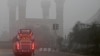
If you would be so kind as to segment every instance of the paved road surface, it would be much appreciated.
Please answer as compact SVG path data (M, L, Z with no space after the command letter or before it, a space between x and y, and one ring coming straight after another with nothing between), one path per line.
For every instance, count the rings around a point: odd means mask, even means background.
M66 53L55 51L41 51L37 50L36 52L35 50L35 56L81 56L83 55L78 55L74 54ZM0 56L14 56L12 50L10 49L0 49Z

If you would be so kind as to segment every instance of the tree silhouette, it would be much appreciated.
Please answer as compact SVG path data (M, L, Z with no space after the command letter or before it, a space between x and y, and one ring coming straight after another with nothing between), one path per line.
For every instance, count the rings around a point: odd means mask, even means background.
M68 36L69 42L69 46L68 47L69 49L76 48L80 45L79 44L82 46L83 45L87 46L86 49L83 50L87 50L85 52L92 54L96 56L97 55L98 56L100 52L99 49L100 51L99 43L100 45L100 25L96 23L94 23L88 28L83 27L83 28L80 29L80 27L83 25L79 24L79 22L76 24L75 25L73 28L73 32L71 34L70 32ZM77 43L76 46L75 45L74 47L75 43ZM80 49L81 51L81 48Z

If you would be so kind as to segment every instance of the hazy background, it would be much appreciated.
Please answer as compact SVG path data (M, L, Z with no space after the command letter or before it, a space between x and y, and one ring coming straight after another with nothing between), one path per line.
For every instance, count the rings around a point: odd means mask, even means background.
M66 0L64 8L64 31L66 34L70 31L68 30L71 29L75 23L79 20L83 22L84 22L88 20L99 10L100 6L100 0ZM1 33L2 32L6 30L8 31L9 26L8 22L9 24L9 19L8 6L8 2L7 4L8 0L0 0L0 35ZM27 6L26 10L27 8L26 13L27 11L26 16L28 18L42 18L42 13L41 4L41 0L28 0L27 2ZM55 4L53 0L49 0L51 1L50 16L51 19L55 19L56 15L55 8Z

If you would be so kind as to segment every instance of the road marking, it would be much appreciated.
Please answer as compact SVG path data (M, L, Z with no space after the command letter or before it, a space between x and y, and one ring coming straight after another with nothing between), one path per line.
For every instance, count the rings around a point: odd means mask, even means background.
M48 48L49 53L51 50L51 48Z
M42 51L42 48L40 48L39 51Z
M53 52L57 51L52 48L40 48L36 51L42 52L40 51L49 52Z
M47 51L47 48L44 48L43 51Z

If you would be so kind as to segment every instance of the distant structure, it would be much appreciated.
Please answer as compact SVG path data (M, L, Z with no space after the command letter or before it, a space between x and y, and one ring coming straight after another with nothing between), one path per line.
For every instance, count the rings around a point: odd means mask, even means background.
M59 26L59 30L58 28L57 33L59 36L63 36L63 14L64 4L65 0L55 0L56 6L56 19L49 19L49 15L50 1L46 1L46 0L41 1L41 6L43 10L43 18L42 19L32 18L28 18L24 17L26 16L26 1L28 0L10 0L8 1L9 7L9 25L10 29L9 27L10 37L13 38L14 37L19 29L27 27L31 27L31 28L34 32L34 33L36 36L36 40L38 44L43 44L41 46L43 47L48 47L46 46L42 46L44 44L45 45L46 45L50 44L49 48L51 46L53 46L55 39L55 34L53 28L53 24L58 24ZM16 20L16 8L18 8L18 20ZM43 26L47 28L45 30L43 27ZM41 34L45 33L44 36Z
M58 21L63 20L63 16L64 6L65 0L55 0L56 6L56 19L58 19L60 20Z
M49 15L50 5L50 1L48 0L42 0L41 3L41 5L43 13L43 19L49 19Z
M87 29L91 27L91 25L90 24L82 23L78 21L74 27L73 30L74 28L77 32L77 30Z
M23 20L27 18L25 18L26 16L26 1L28 0L18 0L18 5L19 13L18 11L19 14L18 15L20 20Z
M16 13L17 1L15 0L8 0L9 13L9 26L10 36L9 36L10 38L12 34L14 36L16 31L15 30L16 26L15 28L16 17Z
M57 22L59 25L60 31L59 29L60 34L64 35L63 34L63 18L64 6L65 0L54 0L56 4L56 18L58 21Z

